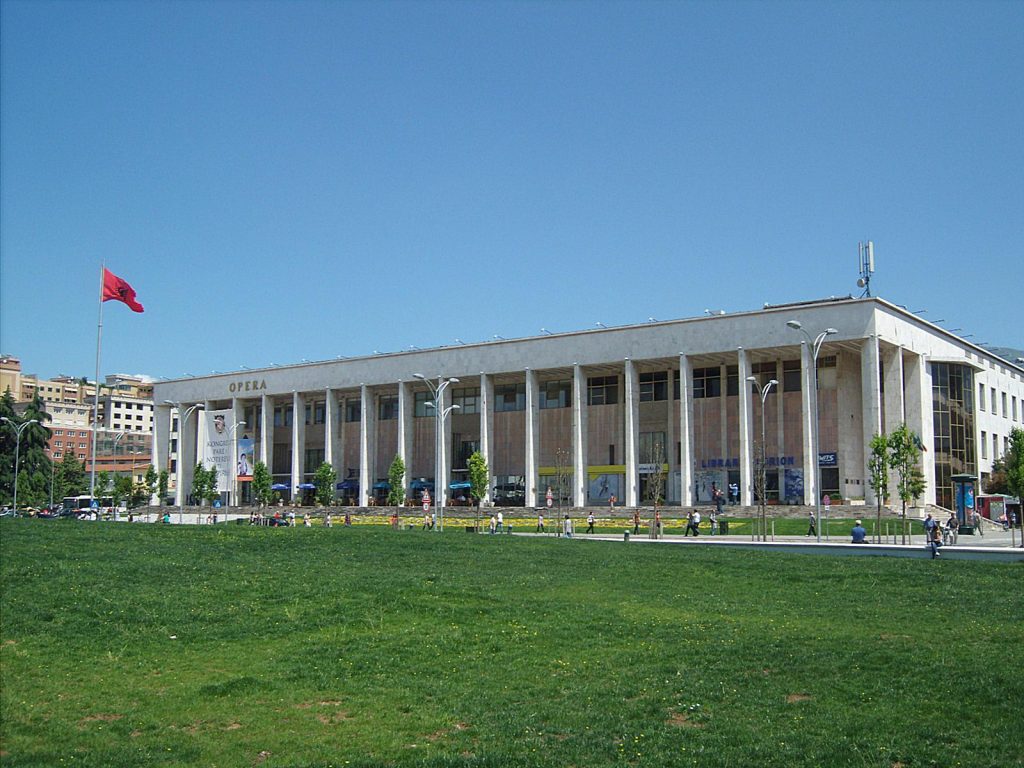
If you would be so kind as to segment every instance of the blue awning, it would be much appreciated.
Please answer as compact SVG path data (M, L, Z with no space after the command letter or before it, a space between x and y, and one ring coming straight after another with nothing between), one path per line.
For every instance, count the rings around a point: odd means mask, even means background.
M348 479L337 484L335 489L339 490L358 490L360 484L355 480Z
M451 483L450 488L452 490L471 490L471 483L462 481L460 482Z
M413 480L410 485L411 490L421 490L426 489L433 490L434 486L434 482L423 480Z
M316 486L311 483L300 483L297 487L301 490L315 490Z
M378 482L373 485L373 490L390 490L391 486L389 482Z
M291 489L287 484L280 483L276 483L271 486L271 490L278 491L286 491Z

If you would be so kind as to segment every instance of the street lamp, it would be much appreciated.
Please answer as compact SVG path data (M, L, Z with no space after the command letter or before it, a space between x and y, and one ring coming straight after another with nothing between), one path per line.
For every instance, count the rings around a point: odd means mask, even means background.
M184 450L183 451L184 443L183 439L185 426L190 415L197 410L205 406L201 403L196 403L183 412L183 403L164 400L165 404L173 406L177 409L179 416L179 424L178 428L179 440L177 466L176 492L178 496L179 516L179 525L183 523L184 490L183 486L184 471L182 461Z
M33 419L17 424L11 419L7 417L0 417L0 421L6 422L16 431L16 449L14 473L14 490L13 505L15 514L17 514L18 478L20 454L20 441L23 431L31 424L36 424L40 423L38 419Z
M827 336L837 334L838 330L834 328L827 328L813 338L803 327L801 322L796 320L790 320L785 323L789 328L799 331L806 339L812 348L814 375L814 389L813 393L814 403L813 445L811 451L814 464L815 482L815 528L817 541L821 542L820 462L818 454L819 448L819 421L818 398L818 371L817 360L822 345Z
M447 489L445 459L444 421L447 416L452 410L459 409L460 405L452 405L448 409L443 408L443 395L448 386L454 383L459 383L459 379L454 377L446 379L439 375L437 387L421 373L414 373L414 377L424 382L433 396L433 403L426 403L434 408L435 414L435 503L438 509L438 531L443 531L443 511L446 501Z
M774 378L761 386L758 379L754 376L748 376L747 381L753 383L755 390L760 392L761 408L761 445L759 474L760 478L759 513L761 520L761 541L767 541L766 527L766 445L765 408L766 398L770 390L779 384Z

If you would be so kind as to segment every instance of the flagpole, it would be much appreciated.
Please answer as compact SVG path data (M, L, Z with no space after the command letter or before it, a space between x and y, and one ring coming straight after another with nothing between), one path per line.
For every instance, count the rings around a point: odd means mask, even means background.
M96 354L95 385L93 417L92 422L92 436L90 490L90 499L95 502L95 491L97 448L98 408L100 393L100 371L103 305L103 297L105 262L101 261L98 320Z

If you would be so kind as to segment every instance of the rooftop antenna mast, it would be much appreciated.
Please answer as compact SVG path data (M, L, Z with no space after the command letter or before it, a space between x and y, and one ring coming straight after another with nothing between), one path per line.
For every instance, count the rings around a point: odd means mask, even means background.
M859 242L859 267L860 277L857 282L858 287L865 289L860 297L871 297L870 281L871 277L875 270L874 260L873 241Z

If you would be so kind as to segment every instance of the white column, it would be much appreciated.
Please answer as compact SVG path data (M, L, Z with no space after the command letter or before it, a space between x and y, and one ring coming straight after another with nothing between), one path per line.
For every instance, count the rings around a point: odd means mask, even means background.
M154 467L158 473L169 469L169 460L170 452L169 447L171 431L171 414L172 406L161 404L154 406L154 435L153 439ZM154 497L150 501L151 506L156 498L158 504L163 504L165 500Z
M746 350L741 347L738 351L738 382L740 453L739 457L740 469L741 502L745 507L754 505L752 450L752 385L747 379L751 374L751 365Z
M536 372L527 368L525 372L526 386L525 433L525 507L532 507L537 505L537 464L536 460L537 424L537 410L539 395L538 382Z
M189 414L188 420L183 417L192 405L188 403L182 403L182 408L178 415L179 425L178 456L176 490L176 502L181 505L183 499L187 499L194 475L194 469L197 461L198 423L201 414L197 413L198 409Z
M865 340L862 347L861 362L861 381L864 445L863 466L867 467L870 456L870 443L875 434L883 434L880 381L878 336L872 335ZM866 505L871 506L876 504L876 495L867 481L864 487Z
M636 507L640 504L638 482L638 459L637 455L639 436L639 390L638 373L634 364L627 357L624 367L624 412L625 426L624 431L625 485L625 506L630 507Z
M332 389L328 387L325 391L324 439L325 462L330 465L337 471L337 467L334 461L335 449L336 399L335 394Z
M230 463L230 491L229 506L240 506L240 487L238 481L238 441L251 426L247 424L241 424L244 418L244 406L238 398L232 398L232 425L236 425L232 431L231 438L231 447L232 455Z
M369 387L364 384L360 386L360 424L359 447L359 506L364 507L368 506L369 498L372 491L371 486L370 432L372 413L373 409Z
M413 405L411 397L411 387L409 382L399 381L398 386L398 408L397 451L407 469L403 480L405 489L404 496L408 495L411 467L413 426L412 422L413 412Z
M818 494L817 452L819 448L814 445L815 414L816 381L812 351L807 342L801 341L801 417L804 493L804 504L815 505Z
M935 504L935 463L932 381L926 356L914 354L907 359L905 370L906 377L905 414L908 428L919 436L923 445L928 449L921 455L922 471L925 482L925 491L918 503Z
M580 508L586 506L587 501L586 496L588 484L588 469L587 446L588 435L587 422L588 409L586 400L587 396L587 383L582 368L578 363L574 363L573 370L573 434L572 438L573 452L573 469L572 492L573 506Z
M491 444L494 426L493 408L494 396L493 378L481 372L480 381L481 400L480 405L480 450L489 468L489 476L486 494L482 501L490 503L494 477L491 450Z
M679 430L681 446L680 467L680 474L681 492L680 497L682 506L688 507L693 505L694 478L693 469L694 444L693 423L692 370L692 362L688 356L680 353L680 407Z
M305 400L298 392L293 392L292 405L291 470L291 498L295 499L298 494L298 484L303 483L304 463L305 429Z
M273 448L274 442L273 399L264 393L261 397L260 426L260 447L259 460L265 464L269 473L273 474Z

